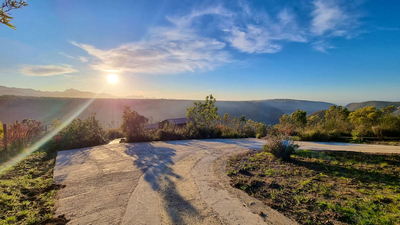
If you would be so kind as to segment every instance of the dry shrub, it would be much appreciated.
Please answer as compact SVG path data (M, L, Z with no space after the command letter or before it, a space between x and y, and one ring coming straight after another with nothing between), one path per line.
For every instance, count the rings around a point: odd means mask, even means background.
M290 160L290 157L299 146L295 144L294 143L293 139L291 139L286 136L271 136L267 138L267 143L263 146L263 150L272 154L277 158L287 161Z

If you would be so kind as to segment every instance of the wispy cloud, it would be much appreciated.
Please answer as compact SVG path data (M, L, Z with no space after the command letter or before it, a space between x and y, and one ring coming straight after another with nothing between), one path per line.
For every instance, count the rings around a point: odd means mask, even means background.
M345 1L335 0L317 0L313 2L314 9L311 14L313 18L311 22L311 31L314 35L321 36L340 36L350 38L358 33L356 29L360 24L359 20L360 14L354 11L350 11Z
M303 8L304 11L300 19L296 12L287 7L273 13L253 7L249 4L240 1L236 8L231 6L227 7L220 5L194 10L185 15L174 15L165 17L171 24L165 27L150 28L148 37L141 41L122 44L114 48L104 49L88 44L71 41L72 44L86 51L90 57L75 57L62 53L66 57L78 59L89 64L96 70L118 72L129 72L141 74L173 74L201 70L208 70L233 61L231 56L235 50L246 53L252 54L275 53L281 51L288 42L308 43L317 51L324 52L335 47L330 44L333 37L341 37L350 38L357 34L357 29L360 25L359 21L360 15L352 11L355 6L349 6L345 0L315 0L311 4L312 8ZM304 19L305 13L310 16L311 20Z
M22 67L20 71L23 75L30 76L49 76L65 74L74 73L79 71L77 70L72 68L71 66L67 65L27 65Z
M68 58L75 59L77 59L81 61L82 62L86 62L90 61L85 57L81 56L74 57L63 52L59 52L59 54L64 56Z
M282 42L306 42L305 32L298 27L296 17L292 11L285 9L281 10L278 15L271 17L263 11L253 9L247 4L240 2L239 5L242 10L233 12L229 9L225 8L220 5L201 10L194 10L189 14L182 17L168 17L168 19L178 27L186 29L193 28L193 24L197 24L204 22L199 19L203 16L213 16L213 24L217 30L225 32L225 35L218 38L226 42L232 47L242 52L251 53L274 53L282 50Z
M312 44L313 48L318 51L325 53L327 53L327 50L330 49L335 49L336 47L332 45L328 42L324 41L317 41L313 43Z
M275 53L281 50L284 42L306 42L307 40L305 32L298 27L295 16L293 13L286 9L282 10L275 18L270 17L269 15L262 11L258 12L254 12L249 6L245 5L241 16L231 25L233 26L223 29L229 34L227 39L230 43L232 47L237 48L240 52L255 53ZM245 22L243 24L243 17Z
M229 62L230 55L224 50L225 44L212 38L201 37L196 34L185 25L181 23L173 28L158 28L151 30L150 40L125 44L112 49L102 50L91 45L72 42L75 46L80 47L96 59L90 63L95 70L122 72L129 72L143 74L173 74L202 69L211 69L221 64Z

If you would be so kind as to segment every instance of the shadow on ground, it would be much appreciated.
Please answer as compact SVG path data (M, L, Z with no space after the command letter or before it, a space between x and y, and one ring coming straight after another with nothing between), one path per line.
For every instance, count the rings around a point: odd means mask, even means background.
M309 151L310 155L303 155L303 157L308 158L309 161L297 160L293 160L292 162L297 165L302 166L315 171L319 173L323 173L332 176L354 179L356 178L362 182L368 184L372 182L382 183L388 185L398 185L400 182L400 178L394 171L396 167L400 166L400 155L392 154L376 154L356 152L338 151L321 151L320 153L312 154L316 152ZM325 161L311 161L312 159L319 158L325 160L339 162L346 162L345 165L332 164ZM389 171L382 172L388 167L394 168L390 173L386 173Z
M197 216L199 213L193 206L180 195L177 191L176 185L173 180L176 179L183 179L178 174L174 173L170 166L174 165L173 158L176 154L174 149L165 147L157 147L150 143L128 144L125 153L137 159L133 160L135 165L144 172L144 179L150 184L152 189L160 192L164 200L164 207L174 224L184 224L183 215Z
M167 143L175 145L192 146L194 145L192 144L198 141L207 142L212 142L224 144L231 144L239 146L248 148L253 149L261 150L264 144L261 140L259 140L251 138L247 139L248 138L245 138L241 139L197 139L186 141L168 141Z

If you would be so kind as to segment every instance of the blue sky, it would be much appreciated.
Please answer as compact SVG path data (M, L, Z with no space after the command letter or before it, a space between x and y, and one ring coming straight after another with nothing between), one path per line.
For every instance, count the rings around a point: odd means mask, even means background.
M184 0L108 1L88 0L28 1L29 7L13 11L15 31L5 26L0 26L0 85L52 91L62 91L69 88L95 92L100 91L118 96L141 95L148 97L190 99L202 99L211 92L218 100L252 100L284 98L326 101L341 104L357 101L374 100L400 100L400 37L400 2L395 0L381 1L364 0L348 1L333 0L287 1L272 0L256 1L194 1ZM106 77L110 74L116 74L121 81L116 84L108 84Z

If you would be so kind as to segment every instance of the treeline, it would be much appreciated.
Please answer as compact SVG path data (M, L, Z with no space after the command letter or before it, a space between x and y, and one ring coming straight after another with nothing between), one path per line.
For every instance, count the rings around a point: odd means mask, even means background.
M315 115L308 117L306 111L298 110L289 115L284 114L280 119L280 123L274 126L274 128L277 132L293 136L298 136L301 140L310 141L322 141L337 140L342 136L351 136L355 140L360 140L364 137L374 137L381 140L387 137L400 137L400 115L396 116L392 114L397 108L394 106L383 107L382 110L372 106L368 106L351 112L348 109L341 106L331 106L325 113L324 117L322 117Z
M194 105L187 109L187 123L183 126L177 126L174 124L167 124L161 129L145 129L145 125L149 123L147 118L126 106L123 113L123 124L121 125L121 129L125 137L127 142L150 141L161 141L174 140L191 139L214 138L233 138L256 137L263 137L271 127L267 127L265 123L260 123L250 120L252 119L246 120L244 115L240 119L236 117L232 119L230 115L226 113L222 119L218 114L218 107L215 106L216 99L211 95L206 97L205 102L194 102Z

